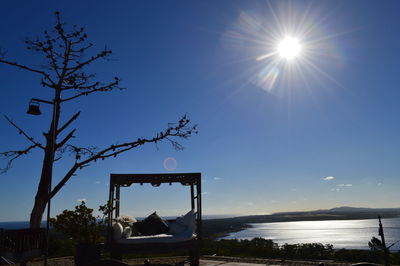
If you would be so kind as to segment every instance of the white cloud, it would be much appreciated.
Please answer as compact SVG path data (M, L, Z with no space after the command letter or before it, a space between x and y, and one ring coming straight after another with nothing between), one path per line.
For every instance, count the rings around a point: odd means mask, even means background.
M87 199L85 198L81 198L83 199L78 199L77 202L87 202Z
M204 195L208 195L210 193L208 192L203 192L200 194Z
M249 206L253 206L254 205L253 202L248 202L247 205Z
M352 187L352 184L339 184L336 186L341 187Z
M326 180L326 181L335 179L335 177L331 176L327 176L321 179L325 180Z
M221 178L219 177L215 177L212 179L217 180L221 180Z
M334 188L330 190L333 191L339 192L341 190L338 188Z
M100 184L100 181L95 181L95 184Z
M379 182L378 181L377 186L382 186L382 184L383 183Z

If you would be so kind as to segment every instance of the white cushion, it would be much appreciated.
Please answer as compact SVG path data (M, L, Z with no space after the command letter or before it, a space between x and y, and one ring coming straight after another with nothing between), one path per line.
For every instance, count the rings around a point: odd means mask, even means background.
M169 225L169 233L173 235L177 235L182 233L183 232L187 229L187 226L181 224L176 222L171 222L167 225Z
M121 224L119 223L114 223L113 226L113 236L115 241L116 239L116 241L121 239L122 237L123 232L123 228Z
M122 224L123 227L131 226L138 221L136 219L135 217L123 215L124 216L120 216L114 219L114 222L118 222L118 223Z
M131 227L127 226L129 227L125 227L123 230L122 236L123 238L127 238L131 236L132 235L132 231Z
M192 210L188 212L188 213L181 217L179 217L176 219L176 223L182 225L186 227L186 230L183 231L189 235L190 235L194 233L196 228L195 221L195 214L194 210Z
M160 235L144 236L140 236L125 238L123 238L117 241L118 243L125 244L138 244L159 243L171 243L187 241L195 238L197 236L193 235L178 235L158 234Z

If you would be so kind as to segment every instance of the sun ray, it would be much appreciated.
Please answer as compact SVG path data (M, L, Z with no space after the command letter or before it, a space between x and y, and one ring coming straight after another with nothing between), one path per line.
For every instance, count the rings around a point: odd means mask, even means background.
M327 73L319 68L312 62L309 60L305 59L305 64L306 64L310 67L311 67L320 74L324 76L326 78L333 82L337 85L342 88L344 88L344 86L338 81L332 77Z
M275 55L277 54L276 50L275 52L273 52L260 56L256 58L256 61L260 61Z
M274 3L266 1L267 10L258 7L257 12L253 10L248 11L240 10L238 20L229 30L224 41L231 41L238 49L228 64L245 66L235 75L224 81L225 86L230 86L234 87L220 105L222 105L243 91L249 89L248 85L250 84L276 96L286 98L289 110L292 103L299 94L304 93L311 98L313 103L317 103L318 90L325 89L327 84L332 83L341 88L343 87L328 70L335 66L340 66L344 61L344 57L337 48L334 42L337 37L349 32L329 32L321 26L321 20L326 21L331 16L326 12L322 13L313 5L309 4L301 10L297 9L295 5L286 5L279 2L278 6L273 7ZM287 38L296 39L295 52L281 52L280 43ZM328 64L331 60L334 64Z

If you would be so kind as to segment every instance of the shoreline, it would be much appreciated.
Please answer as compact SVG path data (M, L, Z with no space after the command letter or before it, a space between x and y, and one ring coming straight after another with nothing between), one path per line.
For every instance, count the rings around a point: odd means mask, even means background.
M203 220L203 229L204 237L214 239L224 237L232 233L235 233L251 227L251 224L270 223L296 222L319 221L333 221L337 220L339 221L348 220L352 221L357 220L370 220L377 219L378 215L382 216L382 219L399 218L400 214L397 212L378 214L373 212L363 213L337 213L333 214L321 213L316 214L307 212L309 213L287 213L271 215L265 215L243 216L229 218L217 219Z

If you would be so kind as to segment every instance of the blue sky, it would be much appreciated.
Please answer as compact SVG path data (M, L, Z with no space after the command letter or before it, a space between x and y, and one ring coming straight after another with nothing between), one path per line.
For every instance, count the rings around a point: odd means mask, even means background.
M107 45L113 52L112 61L101 61L91 67L102 82L119 75L126 90L101 93L65 104L62 111L63 121L79 109L83 112L74 125L78 129L75 143L102 147L144 136L151 136L186 113L199 128L199 133L183 143L185 151L176 151L168 144L148 145L109 160L98 162L82 170L55 197L52 203L52 214L75 206L80 199L86 199L88 207L96 208L107 201L109 173L143 173L166 172L163 161L170 156L178 162L173 172L201 172L203 179L203 205L205 214L252 214L328 208L346 205L364 207L400 207L398 192L400 185L400 126L398 122L400 92L398 88L400 52L400 24L398 20L399 1L117 1L111 5L108 1L14 1L4 0L0 18L1 47L7 59L34 66L41 64L40 57L27 51L23 42L26 37L37 38L54 23L54 11L59 10L68 25L84 26L94 47L93 54ZM49 128L50 109L42 104L43 116L35 117L25 114L30 98L51 99L51 92L40 87L37 76L0 64L0 111L38 139L43 139L41 133ZM41 170L42 155L38 150L15 162L12 169L0 178L0 221L28 220ZM145 216L156 210L162 215L182 215L189 207L189 192L183 187L134 187L123 191L122 212L136 216ZM275 54L259 61L263 55L275 52L279 41L287 35L296 36L303 47L299 56L289 62ZM0 151L23 148L27 143L4 119L0 121L1 134ZM71 157L56 163L54 184L72 163Z

